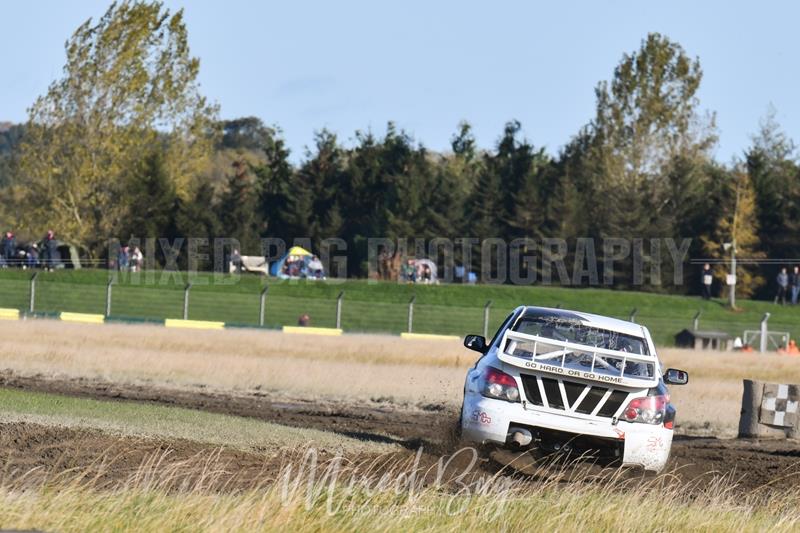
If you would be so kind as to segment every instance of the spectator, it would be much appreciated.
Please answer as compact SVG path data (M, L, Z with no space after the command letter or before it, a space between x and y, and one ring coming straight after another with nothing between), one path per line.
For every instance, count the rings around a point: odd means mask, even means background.
M454 281L463 283L465 280L465 267L462 265L456 265L454 268Z
M234 273L240 274L242 270L242 258L239 249L233 249L230 258L231 266Z
M711 288L713 281L713 277L710 265L709 263L705 263L703 267L702 274L702 298L705 300L709 300L711 297Z
M415 282L415 276L414 259L408 259L406 263L403 265L401 274L404 281L409 282Z
M430 284L432 281L432 272L430 266L427 264L423 264L422 267L422 282L426 284Z
M124 246L120 248L118 255L118 267L120 271L128 271L130 262L129 246Z
M143 255L139 247L135 246L130 258L130 267L132 272L140 272L143 262Z
M787 344L786 348L779 348L778 353L797 356L800 355L800 350L797 345L794 339L790 339Z
M792 305L796 305L798 302L798 297L800 294L800 266L795 265L789 280L791 301Z
M311 259L308 264L308 270L310 274L313 279L324 279L324 270L323 265L320 259L315 254Z
M788 288L789 283L789 279L786 268L782 266L781 270L777 276L776 279L778 287L774 302L776 305L780 299L781 305L785 305L786 301L786 296Z
M37 243L32 243L28 248L26 252L26 266L29 268L37 268L39 265L39 251Z
M287 273L290 278L300 278L300 260L294 256L290 256L287 268Z
M298 317L298 326L305 327L306 327L310 326L311 322L310 316L306 313L304 313Z
M7 231L4 236L2 243L2 253L4 261L6 265L13 265L17 262L16 253L16 240L14 235L12 231Z
M54 232L52 229L47 232L42 244L42 258L44 266L48 271L52 271L60 265L60 254L58 250L58 242L54 236Z

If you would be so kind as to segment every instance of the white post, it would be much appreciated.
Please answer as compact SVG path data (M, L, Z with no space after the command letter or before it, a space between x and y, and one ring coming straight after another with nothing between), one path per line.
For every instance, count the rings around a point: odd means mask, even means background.
M32 314L35 308L35 297L36 279L39 273L37 272L33 274L30 280L30 291L29 312Z
M490 308L493 302L490 300L484 305L484 317L483 334L484 338L488 338L488 331L490 312Z
M263 290L262 290L260 294L259 317L259 326L263 327L265 319L265 307L266 295L268 291L268 286L265 286Z
M111 313L112 291L113 278L110 278L107 284L106 299L105 317L109 317Z
M413 311L414 305L416 298L415 294L409 301L408 310L408 320L407 329L408 333L413 333Z
M188 320L189 298L189 292L193 284L189 283L185 287L184 294L183 317L184 320Z
M767 350L768 326L768 321L770 316L770 312L766 312L761 322L760 345L759 351L764 354Z
M341 291L337 297L336 310L336 328L341 330L341 324L342 306L344 291Z

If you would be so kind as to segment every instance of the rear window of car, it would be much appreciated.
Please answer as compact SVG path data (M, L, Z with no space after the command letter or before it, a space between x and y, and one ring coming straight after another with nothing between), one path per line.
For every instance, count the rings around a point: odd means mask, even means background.
M511 330L563 342L568 342L585 346L644 355L649 355L648 345L644 338L625 334L586 325L578 316L566 314L534 314L529 311L519 319Z

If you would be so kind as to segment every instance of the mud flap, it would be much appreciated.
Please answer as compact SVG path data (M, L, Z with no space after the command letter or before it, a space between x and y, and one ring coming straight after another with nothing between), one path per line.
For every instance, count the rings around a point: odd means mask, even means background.
M497 443L504 444L506 440L509 422L508 414L504 410L506 403L487 399L477 394L466 393L462 410L462 439L477 443ZM492 405L496 402L502 405Z
M649 471L660 472L664 467L668 459L673 435L673 431L660 427L654 428L649 428L645 431L626 431L625 440L623 463L627 465L638 465Z

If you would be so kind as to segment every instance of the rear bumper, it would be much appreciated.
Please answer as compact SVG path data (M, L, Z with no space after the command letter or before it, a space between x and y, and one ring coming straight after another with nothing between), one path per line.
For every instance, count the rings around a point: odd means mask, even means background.
M589 436L608 440L619 444L623 449L622 461L624 466L640 466L648 470L659 471L664 467L668 459L672 438L672 431L660 425L636 424L621 421L614 425L610 419L591 420L537 410L535 407L526 409L521 403L512 403L484 397L477 393L468 392L465 396L462 414L462 436L466 441L483 444L494 444L503 446L508 443L509 429L516 426L539 428L567 434Z

